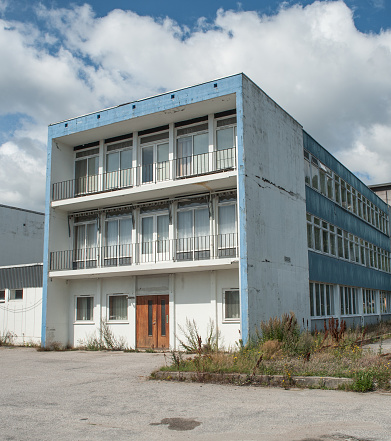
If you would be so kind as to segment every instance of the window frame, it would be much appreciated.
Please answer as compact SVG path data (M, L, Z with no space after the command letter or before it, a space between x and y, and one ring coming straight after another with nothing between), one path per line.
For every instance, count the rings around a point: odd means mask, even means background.
M94 306L95 308L94 301L94 296L92 295L76 295L75 298L75 323L79 323L88 324L94 323ZM92 303L92 305L90 305L90 310L91 318L86 319L82 319L78 318L78 309L79 311L78 304L78 300L80 299L91 299Z
M10 289L9 292L9 301L23 301L24 299L24 289L22 288L20 289ZM18 297L17 299L17 293L18 291L20 296L20 290L21 292L21 297Z
M131 137L130 139L119 142L105 144L104 158L105 172L105 190L112 190L131 187L134 185L133 178L133 167L134 153L133 140ZM126 151L131 151L131 156L132 156L130 168L121 168L121 154ZM108 171L108 155L118 154L118 167L112 171ZM109 179L112 174L115 178L113 182L108 183Z
M166 129L165 131L139 137L139 146L140 158L139 162L140 166L140 175L139 179L141 185L145 185L153 183L166 181L171 179L170 154L170 143L169 134ZM158 161L158 148L164 145L167 145L168 151L167 160L163 161ZM152 148L152 163L145 165L143 159L143 151L148 148ZM146 173L146 176L151 175L150 179L144 179L145 167L151 167L151 171ZM159 139L149 140L151 138L157 138Z
M183 178L202 175L210 172L211 165L209 155L209 138L208 136L207 153L195 154L194 151L195 144L194 140L195 136L207 134L209 136L209 129L210 129L208 121L204 121L175 128L175 152L176 164L175 177L180 179ZM179 140L190 137L191 137L191 154L183 157L183 150L181 157L179 154ZM189 133L178 134L180 130L190 129ZM200 130L191 131L193 127L195 129L199 126ZM208 128L201 128L201 126L205 126L206 124ZM200 164L200 170L198 169ZM187 170L190 169L190 172Z
M107 310L106 314L107 322L112 323L129 323L129 294L123 293L110 293L112 294L107 294L107 306L106 310ZM112 318L111 312L111 308L110 299L113 298L122 298L120 297L125 298L126 302L126 318L120 317L122 318Z
M240 289L238 288L223 288L222 300L223 318L223 323L240 323L241 317L241 312L240 293ZM233 292L237 293L238 297L238 304L239 308L238 317L227 317L227 305L226 301L227 293L230 293Z

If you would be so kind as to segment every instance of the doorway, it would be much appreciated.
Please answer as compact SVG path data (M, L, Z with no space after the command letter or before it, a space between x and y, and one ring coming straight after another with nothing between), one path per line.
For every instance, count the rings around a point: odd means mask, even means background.
M145 348L164 349L169 348L169 295L153 295L151 296L137 296L136 301L136 344L137 348Z

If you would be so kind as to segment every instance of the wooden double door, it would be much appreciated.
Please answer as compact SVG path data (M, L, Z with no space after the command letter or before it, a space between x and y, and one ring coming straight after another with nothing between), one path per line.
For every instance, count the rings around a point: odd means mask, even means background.
M169 295L153 295L149 296L136 296L136 342L137 348L145 348L162 349L169 348Z

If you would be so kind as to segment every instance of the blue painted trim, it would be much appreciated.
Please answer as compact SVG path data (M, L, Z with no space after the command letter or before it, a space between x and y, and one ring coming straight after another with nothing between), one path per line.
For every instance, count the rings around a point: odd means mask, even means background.
M387 273L369 268L339 259L327 256L311 251L308 252L309 266L309 279L312 281L368 288L368 289L391 290L391 275Z
M50 211L51 187L50 179L51 177L51 160L52 144L52 140L49 133L47 149L47 158L46 181L46 189L45 212L44 242L43 267L43 282L42 305L42 314L41 337L41 346L44 347L46 346L47 301L48 276L49 266L49 233Z
M349 184L351 185L379 208L388 214L388 205L382 200L372 191L358 178L341 163L330 153L324 148L307 133L303 129L303 144L305 149L307 150Z
M199 102L234 93L238 89L238 85L241 81L243 74L238 74L232 76L212 81L198 85L134 102L129 103L72 119L54 124L49 126L49 133L52 138L57 138L108 125L159 112L165 111L194 103ZM99 113L99 119L96 117Z
M243 81L248 80L244 77L239 88L241 89L236 92L237 122L237 189L238 211L239 250L240 254L239 259L239 276L241 304L241 337L243 344L247 343L249 336L249 319L248 296L248 272L247 263L248 259L247 252L246 204L245 181L244 153L243 138Z
M390 237L383 233L353 214L344 209L340 206L306 185L306 208L308 212L327 221L336 226L356 235L361 238L369 242L386 250L391 251Z

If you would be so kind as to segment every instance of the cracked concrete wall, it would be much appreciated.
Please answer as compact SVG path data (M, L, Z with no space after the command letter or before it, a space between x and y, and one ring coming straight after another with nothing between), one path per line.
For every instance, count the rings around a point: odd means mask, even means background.
M241 243L241 276L245 271L246 275L241 278L242 300L246 297L248 304L243 307L244 316L242 324L243 333L252 334L261 321L293 310L301 324L309 318L308 285L308 258L306 232L306 212L303 155L303 128L250 80L243 78L243 155L239 164L238 188L240 204L239 215L240 234L246 237L245 246Z
M1 246L0 261L0 266L6 266L33 263L41 263L43 259L44 218L44 214L36 212L5 206L0 206L0 242Z

